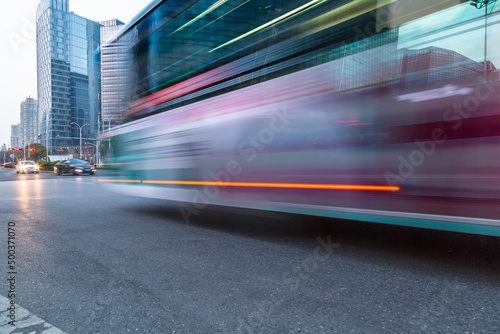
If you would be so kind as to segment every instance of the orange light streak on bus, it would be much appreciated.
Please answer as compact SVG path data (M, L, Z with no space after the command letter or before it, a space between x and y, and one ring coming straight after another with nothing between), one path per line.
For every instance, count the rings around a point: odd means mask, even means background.
M327 184L307 184L285 183L267 183L245 182L228 182L206 181L186 181L164 180L130 180L108 179L100 179L97 181L104 182L135 183L152 184L188 185L208 186L220 186L243 187L277 188L317 189L338 190L361 190L384 191L399 191L401 187L395 186L362 185Z

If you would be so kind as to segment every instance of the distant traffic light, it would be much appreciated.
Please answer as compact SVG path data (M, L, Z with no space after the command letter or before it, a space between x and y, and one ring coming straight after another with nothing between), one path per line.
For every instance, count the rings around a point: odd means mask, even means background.
M15 150L13 149L15 148L10 148L9 146L8 150L11 151Z
M16 151L22 151L23 149L18 147L17 149L16 147Z
M32 152L36 150L36 148L34 147L30 147L30 151Z

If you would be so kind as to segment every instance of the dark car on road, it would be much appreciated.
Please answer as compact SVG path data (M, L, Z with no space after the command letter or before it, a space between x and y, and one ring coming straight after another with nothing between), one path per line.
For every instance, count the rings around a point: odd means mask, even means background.
M14 162L10 161L12 162L6 162L3 164L4 168L16 168L17 164L18 163Z
M68 160L63 160L54 165L54 171L57 175L61 175L63 173L68 173L73 175L77 175L87 173L91 175L95 174L95 167L88 162L83 160L75 159L66 159Z

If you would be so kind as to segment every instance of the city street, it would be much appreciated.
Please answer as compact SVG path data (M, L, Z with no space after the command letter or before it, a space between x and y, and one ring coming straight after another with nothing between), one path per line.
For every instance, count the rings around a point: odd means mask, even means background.
M176 204L158 200L129 197L109 192L98 179L107 175L100 171L94 176L57 176L52 173L17 175L14 169L0 168L1 208L0 250L1 272L0 295L5 301L12 287L7 271L9 226L15 230L15 301L29 316L17 313L18 328L9 325L4 302L0 311L0 333L344 333L498 333L500 328L500 245L498 238L313 217L263 213L246 210L237 211L208 209L185 223Z

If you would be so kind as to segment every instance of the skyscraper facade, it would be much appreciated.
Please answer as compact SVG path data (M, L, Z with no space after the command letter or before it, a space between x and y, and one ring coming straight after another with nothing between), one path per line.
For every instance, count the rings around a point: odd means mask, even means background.
M10 147L13 148L21 147L22 145L20 138L21 138L19 134L20 133L19 128L20 130L20 124L16 124L18 125L11 125L11 132Z
M39 143L38 132L38 115L37 100L29 96L26 100L21 103L20 110L20 120L21 118L20 127L20 134L24 147L30 143Z
M49 148L49 154L53 154L58 149L67 149L79 146L80 132L80 126L82 135L86 141L93 140L97 137L97 115L100 108L99 102L100 80L100 55L99 51L100 37L100 24L77 15L69 11L68 0L41 0L36 13L37 53L38 103L40 142Z
M455 51L431 46L421 49L415 49L411 50L404 48L399 50L399 56L401 73L400 86L400 92L409 92L418 89L427 89L439 87L469 78L471 80L479 76L484 70L484 63L477 62ZM495 66L489 62L490 68Z
M114 19L101 22L101 95L101 114L104 129L108 128L114 124L119 118L125 96L125 89L122 85L123 80L120 80L120 76L123 72L126 61L126 56L125 52L120 52L120 46L118 40L110 40L118 31L122 27L124 23L118 20Z

